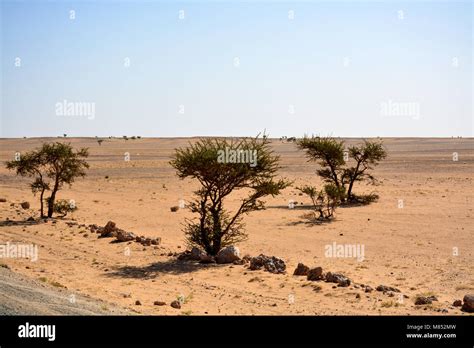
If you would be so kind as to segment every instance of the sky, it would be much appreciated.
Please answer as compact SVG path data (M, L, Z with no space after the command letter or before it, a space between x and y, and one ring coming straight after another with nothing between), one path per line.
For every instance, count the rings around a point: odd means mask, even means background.
M1 102L0 137L67 136L108 136L137 135L145 137L229 136L254 136L264 130L272 137L314 134L347 137L430 137L473 136L473 1L134 1L16 1L2 0L1 5Z

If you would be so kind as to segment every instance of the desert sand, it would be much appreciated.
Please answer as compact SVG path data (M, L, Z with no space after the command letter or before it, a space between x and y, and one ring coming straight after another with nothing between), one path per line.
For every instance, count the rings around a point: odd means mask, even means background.
M261 253L283 259L287 266L287 274L273 274L263 271L251 271L240 265L205 265L177 261L174 255L186 249L182 227L185 218L193 215L184 208L172 213L169 207L178 205L179 200L189 201L197 185L191 180L179 180L168 163L174 148L186 145L191 139L105 139L101 146L92 138L61 138L76 147L88 147L90 151L88 175L60 191L57 198L74 199L78 208L76 212L55 222L23 223L29 217L39 218L39 202L28 187L30 180L16 176L5 168L4 161L13 159L15 152L28 151L56 138L0 139L0 196L7 201L0 204L0 243L33 243L39 245L39 259L35 263L27 259L1 258L0 262L22 276L56 285L64 290L102 300L137 314L160 315L276 315L404 315L411 314L470 315L451 305L453 301L474 292L473 205L474 139L384 138L389 157L373 171L380 183L377 187L358 183L356 193L378 192L380 200L367 206L339 208L334 222L318 225L309 223L304 217L310 199L299 195L294 186L321 183L315 172L318 166L309 162L293 143L273 140L272 147L281 158L280 176L294 180L295 184L277 197L266 199L267 209L252 213L244 218L249 239L238 246L242 255L256 256ZM65 224L74 220L79 224L105 225L110 219L124 230L151 237L162 237L160 246L143 246L138 243L114 243L108 238L100 238L86 228ZM292 274L299 262L328 271L342 273L352 280L351 286L333 288L333 283L313 282ZM365 251L364 260L325 257L325 245L334 244L363 244ZM381 284L398 288L406 296L401 300L378 291L366 293L359 284L375 287ZM414 299L417 294L435 295L439 300L425 306L415 306ZM180 309L172 308L169 304L180 295L186 300ZM227 203L229 207L235 207L240 194L233 194ZM32 203L30 209L22 209L18 204L24 201ZM298 202L295 209L288 209L289 199ZM155 301L167 302L164 306L153 305ZM453 152L458 153L458 161L453 161ZM123 160L128 151L131 161ZM358 139L346 139L348 145Z

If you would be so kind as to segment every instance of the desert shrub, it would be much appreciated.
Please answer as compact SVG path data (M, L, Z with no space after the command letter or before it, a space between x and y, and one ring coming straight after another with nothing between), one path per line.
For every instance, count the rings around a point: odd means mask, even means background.
M60 217L64 217L69 213L76 211L77 209L76 205L67 200L64 199L60 199L55 202L54 203L53 208L53 212L60 215ZM49 199L46 199L46 200L49 205Z
M254 138L246 138L238 140L214 139L202 139L185 148L177 149L173 159L170 163L177 171L177 175L182 179L190 177L196 179L200 183L200 187L195 193L195 199L188 205L192 212L198 214L198 219L186 219L184 230L188 245L202 247L209 255L216 255L223 247L234 244L246 239L246 235L242 221L244 215L256 210L264 209L264 204L261 198L269 195L274 196L279 194L281 190L287 187L290 183L284 179L276 180L276 173L279 166L279 157L273 154L269 146L269 140L265 136L262 140L258 136ZM252 163L222 160L222 154L226 151L230 153L252 153L255 157ZM243 191L246 195L241 199L237 209L233 213L224 208L225 201L234 191Z
M370 172L380 161L386 158L387 154L381 142L364 140L364 144L348 147L347 159L352 159L354 166L348 166L344 154L345 150L344 141L328 137L323 137L315 136L309 137L305 137L297 141L298 148L305 151L309 160L317 162L321 168L317 170L317 174L326 182L335 186L339 192L345 191L342 201L350 202L357 201L357 196L353 192L355 182L362 181L366 181L371 184L375 184L377 180ZM363 198L362 202L369 202L378 198L377 194Z
M302 187L296 188L310 197L313 206L315 219L319 221L326 220L330 220L334 217L335 211L337 207L341 202L345 195L344 188L339 188L332 184L326 184L322 190L317 190L316 187L307 185Z
M72 185L76 178L86 176L85 171L89 166L85 159L88 157L88 150L83 148L75 152L71 145L57 142L53 143L44 143L41 148L25 153L17 160L8 161L5 166L11 170L16 170L16 174L21 176L30 177L34 179L30 186L33 194L40 193L40 207L41 217L45 217L43 202L45 200L44 195L46 191L51 191L51 195L46 199L48 208L47 216L52 217L56 200L57 192L66 184Z

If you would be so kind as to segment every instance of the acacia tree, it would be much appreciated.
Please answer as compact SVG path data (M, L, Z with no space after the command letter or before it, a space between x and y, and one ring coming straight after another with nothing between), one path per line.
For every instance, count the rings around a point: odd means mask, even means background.
M238 140L216 139L202 139L185 148L177 149L170 164L177 170L177 175L182 179L189 177L197 179L201 186L195 193L195 198L190 205L191 212L199 214L199 219L186 220L184 231L189 245L202 247L210 255L215 255L224 247L245 240L247 236L242 221L243 215L264 208L264 202L260 199L268 195L276 196L291 183L284 179L276 180L276 173L278 169L279 157L273 154L269 146L269 140L265 137L260 140L258 136L254 138L246 138ZM224 203L230 194L242 190L247 194L240 202L237 209L232 213L224 208ZM246 156L251 161L237 161L237 156ZM231 154L229 158L223 157L224 153Z
M345 169L343 175L345 182L348 186L347 193L347 198L350 202L356 199L352 192L354 183L357 181L367 180L373 184L378 180L368 171L373 169L380 161L386 158L387 154L381 143L364 140L364 144L357 146L353 146L349 147L348 154L355 162L355 166Z
M89 164L85 160L88 156L88 150L83 148L75 152L71 145L56 142L54 143L44 143L41 148L32 151L24 154L17 160L8 161L5 166L11 170L16 170L17 175L34 178L34 180L30 185L33 194L40 193L40 207L41 217L45 217L43 203L45 199L48 205L47 217L52 217L55 210L56 193L66 184L72 185L76 178L86 176L85 169L89 168ZM50 197L44 199L44 195L46 191L51 191Z
M317 170L317 174L326 182L334 185L338 192L345 192L345 196L342 201L354 201L358 200L357 196L353 194L353 188L356 181L368 180L372 185L377 181L369 172L382 160L388 155L381 142L364 140L362 145L349 146L348 151L348 158L350 158L355 162L354 166L348 167L344 155L344 141L335 139L330 137L305 137L297 141L298 148L306 151L306 154L310 161L317 161L322 168Z

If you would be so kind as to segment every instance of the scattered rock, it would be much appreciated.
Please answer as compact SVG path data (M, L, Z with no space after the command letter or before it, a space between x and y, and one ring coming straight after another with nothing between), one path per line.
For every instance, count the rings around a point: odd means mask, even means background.
M141 303L138 299L135 303L135 305L141 305Z
M170 305L172 305L170 306L176 309L180 309L181 307L181 302L177 300L173 300L175 301L172 301Z
M350 279L341 274L328 272L325 278L326 282L329 282L338 283L338 286L343 287L348 287L351 283Z
M458 307L462 306L462 300L458 300L460 299L456 300L455 300L452 305L456 307Z
M136 238L136 236L131 232L127 232L122 230L118 230L117 233L116 237L117 241L121 242L125 242L135 240Z
M88 227L92 233L100 233L99 238L115 237L118 242L129 242L134 240L139 243L145 246L157 245L161 243L161 238L158 237L153 239L151 238L146 238L143 236L137 236L132 232L128 232L118 228L117 227L114 221L108 221L104 227L101 227L95 224L90 224ZM80 225L77 227L84 226L86 225Z
M433 301L438 301L436 297L434 296L427 296L429 297L423 296L417 296L415 299L415 305L421 305L432 304Z
M358 293L357 295L356 293L356 299L360 299L361 297L362 296Z
M466 294L463 299L464 302L462 307L461 310L465 312L472 313L474 312L474 295L472 294Z
M259 270L263 267L268 272L276 274L281 273L285 273L286 267L284 261L280 259L273 256L269 257L262 254L258 255L260 256L254 257L250 260L249 270Z
M376 289L377 291L386 292L390 291L395 292L400 292L400 290L396 288L388 286L382 285L380 285L376 287Z
M174 206L170 207L171 212L177 212L179 210L179 206Z
M298 276L307 276L309 271L309 267L305 265L302 263L298 263L297 267L294 271L293 275Z
M231 263L235 261L240 259L240 251L239 251L238 247L233 246L229 246L225 248L221 250L220 250L216 257L216 262L219 264L224 264Z
M166 303L162 301L154 301L154 305L158 306L162 306L166 305Z
M323 275L322 273L323 271L321 267L315 267L317 268L310 269L307 274L307 280L314 281L323 279Z
M26 201L24 202L23 202L19 205L24 209L29 209L30 207L30 203Z
M367 285L366 284L364 291L367 293L374 291L373 290L373 288L371 286Z
M111 221L108 221L106 225L102 228L99 228L99 233L101 233L101 236L99 236L103 238L110 237L116 237L117 235L117 228L115 222Z

